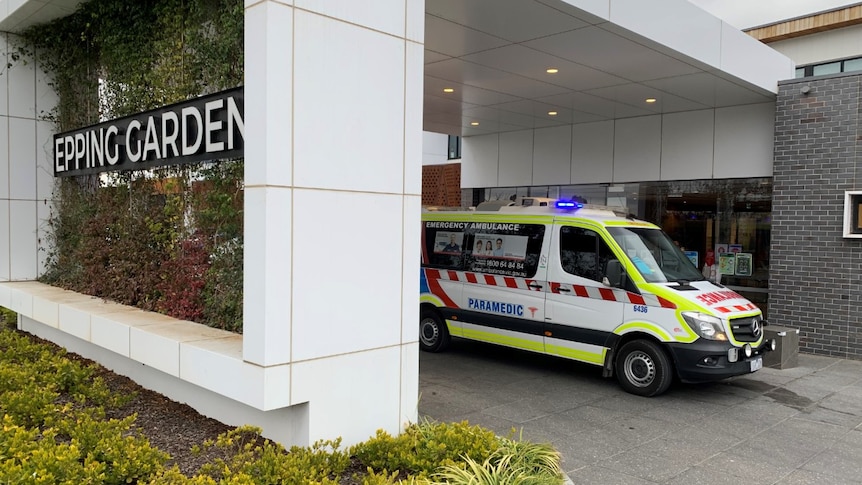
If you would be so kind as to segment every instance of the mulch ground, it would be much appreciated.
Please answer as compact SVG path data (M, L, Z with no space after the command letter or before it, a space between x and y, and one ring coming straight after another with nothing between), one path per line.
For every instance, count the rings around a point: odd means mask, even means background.
M203 464L215 462L219 458L230 458L224 449L208 447L193 454L192 448L235 428L200 414L189 406L172 400L159 393L143 388L129 378L115 373L90 360L68 351L65 356L84 365L94 365L98 369L94 376L102 378L112 392L132 397L123 407L106 410L106 418L122 419L136 413L135 426L140 433L148 439L151 445L169 454L171 458L164 468L177 466L184 475L191 477L195 475ZM354 458L340 480L341 485L360 485L367 467ZM59 348L56 344L22 332L32 340L55 348Z

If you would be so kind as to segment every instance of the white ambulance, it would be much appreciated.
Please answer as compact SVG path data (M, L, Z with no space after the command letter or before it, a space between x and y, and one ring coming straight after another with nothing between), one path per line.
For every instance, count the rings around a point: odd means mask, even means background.
M476 211L424 211L422 218L422 246L420 348L434 353L443 350L453 336L563 357L602 366L606 377L615 374L623 389L636 395L655 396L667 390L676 374L682 382L704 382L760 370L764 352L774 349L775 341L764 339L762 314L758 307L732 290L707 280L660 228L610 208L597 208L570 201L532 201L533 205L478 207Z

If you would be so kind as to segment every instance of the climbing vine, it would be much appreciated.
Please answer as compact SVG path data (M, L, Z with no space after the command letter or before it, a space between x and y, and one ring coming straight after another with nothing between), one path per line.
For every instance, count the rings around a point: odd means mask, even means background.
M43 282L231 330L242 331L242 236L243 160L225 160L138 172L132 171L107 175L63 178L56 182ZM59 133L241 85L243 81L243 1L239 0L91 0L81 4L72 15L30 28L17 39L13 52L35 62L47 75L59 99L55 110L42 115L55 122Z

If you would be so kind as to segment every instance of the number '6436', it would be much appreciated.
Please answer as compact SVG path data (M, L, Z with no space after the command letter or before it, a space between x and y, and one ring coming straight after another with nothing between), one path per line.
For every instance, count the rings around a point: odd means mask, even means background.
M634 305L634 312L645 313L649 312L648 311L648 307L645 305Z

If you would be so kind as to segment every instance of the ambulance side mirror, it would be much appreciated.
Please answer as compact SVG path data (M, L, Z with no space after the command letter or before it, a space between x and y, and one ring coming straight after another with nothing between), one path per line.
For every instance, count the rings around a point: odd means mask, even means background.
M607 261L606 273L605 277L607 281L607 285L612 287L621 288L624 286L625 273L621 261L614 259L612 259Z

